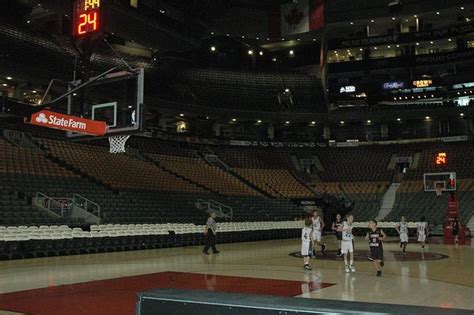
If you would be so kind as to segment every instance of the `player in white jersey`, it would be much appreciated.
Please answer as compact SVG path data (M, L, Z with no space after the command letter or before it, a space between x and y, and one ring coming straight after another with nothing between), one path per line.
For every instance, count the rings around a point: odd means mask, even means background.
M400 247L401 247L403 251L403 255L406 255L406 249L408 242L408 225L404 216L402 216L401 219L401 221L397 224L396 229L399 234L400 240Z
M305 226L302 230L302 234L301 239L302 243L301 248L301 255L303 256L304 260L304 269L307 270L311 270L311 268L309 262L309 258L311 254L312 233L312 229L311 227L313 222L310 218L306 218L308 219L305 219Z
M417 228L418 242L420 242L422 247L422 250L424 250L426 243L426 238L428 234L428 224L424 216L422 216L419 223L418 221L417 224Z
M315 210L314 209L312 219L311 217L312 223L312 231L313 229L312 242L313 249L312 253L314 258L316 254L316 245L317 245L321 247L321 252L325 253L324 252L326 247L326 244L322 243L321 237L322 235L322 231L325 225L319 214L317 210Z
M352 230L353 228L352 224L353 222L353 218L352 214L346 214L346 221L344 221L342 225L337 231L342 232L341 251L344 256L345 270L347 272L355 272L355 268L353 266L354 257L353 240ZM348 253L350 257L349 264L348 261Z

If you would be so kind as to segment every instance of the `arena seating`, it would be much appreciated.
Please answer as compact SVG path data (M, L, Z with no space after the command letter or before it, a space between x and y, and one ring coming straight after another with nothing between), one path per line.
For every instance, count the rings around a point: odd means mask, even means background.
M224 195L251 195L255 196L260 195L257 192L241 182L236 178L228 173L216 167L208 165L204 160L197 158L193 158L164 155L156 155L148 154L147 156L164 168L170 170L179 175L212 191Z
M179 71L174 74L178 84L184 84L190 88L200 105L223 108L243 110L253 110L258 107L261 111L273 112L282 110L282 106L278 102L278 95L286 89L290 90L293 95L294 105L288 110L302 112L327 112L321 82L316 76L292 72L282 74L275 72L257 72L259 73L206 68L189 68Z
M297 181L295 177L287 170L281 169L249 169L235 168L234 171L269 194L274 197L299 198L309 197L308 198L314 197L314 193L301 183Z

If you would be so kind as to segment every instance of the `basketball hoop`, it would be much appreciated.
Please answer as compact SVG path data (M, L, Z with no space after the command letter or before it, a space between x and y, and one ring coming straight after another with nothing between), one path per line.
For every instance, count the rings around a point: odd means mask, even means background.
M442 188L441 186L437 186L435 190L436 194L437 197L442 196Z
M130 135L121 135L117 136L112 136L108 138L110 146L110 153L117 154L121 153L125 153L125 145L127 140L129 139Z

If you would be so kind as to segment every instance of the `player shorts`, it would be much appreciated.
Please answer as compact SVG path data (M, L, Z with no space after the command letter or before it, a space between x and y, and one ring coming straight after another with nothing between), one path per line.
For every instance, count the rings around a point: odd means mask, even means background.
M338 241L342 241L342 232L336 232L336 238Z
M371 246L370 249L370 257L375 260L383 260L383 247L378 246L380 247Z
M425 242L426 240L426 234L420 234L422 233L418 234L418 242Z
M403 243L408 243L408 234L406 233L401 233L400 236L400 242Z
M341 243L341 253L343 254L348 253L352 253L354 251L353 246L353 242L351 241L344 241L344 239Z
M459 229L453 229L452 235L454 236L458 236L459 234Z
M309 242L303 242L301 248L301 254L304 258L305 257L312 255L311 250L311 243Z
M313 239L314 240L318 242L322 241L321 240L321 231L319 230L314 230L313 233L312 237Z

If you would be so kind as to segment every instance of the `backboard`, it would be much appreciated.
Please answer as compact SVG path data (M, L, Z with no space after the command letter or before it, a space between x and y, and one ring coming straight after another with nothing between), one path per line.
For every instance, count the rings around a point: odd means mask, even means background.
M424 192L436 192L437 188L443 191L456 191L457 187L456 172L445 172L441 173L425 173L423 176Z
M68 96L67 109L67 113L71 115L94 120L105 121L107 125L107 131L105 136L112 136L116 135L137 133L143 131L143 118L144 110L143 106L144 92L144 69L134 69L130 71L121 71L108 74L94 81L73 93ZM87 138L88 136L83 134L68 132L67 137L76 139ZM83 83L80 81L73 81L69 83L69 91Z

